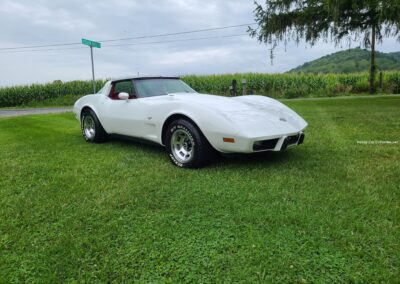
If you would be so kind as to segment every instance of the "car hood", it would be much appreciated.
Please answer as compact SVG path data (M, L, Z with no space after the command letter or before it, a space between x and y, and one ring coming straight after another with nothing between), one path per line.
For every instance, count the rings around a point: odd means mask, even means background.
M262 96L254 96L254 95L235 97L227 97L203 94L184 94L180 95L176 94L175 98L182 102L200 105L205 108L213 111L217 113L239 129L242 134L252 136L257 135L257 133L264 133L267 131L279 135L282 133L295 133L304 129L308 123L295 112L285 105L274 99Z

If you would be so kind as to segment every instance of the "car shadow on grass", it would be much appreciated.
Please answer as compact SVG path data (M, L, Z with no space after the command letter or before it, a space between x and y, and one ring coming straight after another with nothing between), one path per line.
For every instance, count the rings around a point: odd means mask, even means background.
M146 140L138 138L129 137L116 135L111 135L113 136L109 137L109 142L115 145L118 145L124 147L129 147L133 146L139 149L139 148L146 151L160 153L164 155L165 151L164 147L156 143Z
M264 166L275 165L273 166L285 164L296 159L296 154L289 150L288 151L278 152L263 152L248 154L221 154L217 160L215 165L220 166L241 167L245 166L249 167L262 165Z
M207 167L216 168L226 167L231 168L236 168L246 166L246 167L273 166L291 164L301 162L304 158L304 151L297 151L301 149L291 149L281 152L263 152L248 154L218 154L212 164ZM146 140L120 136L112 136L109 142L115 145L118 145L122 147L134 147L143 151L156 154L168 161L168 158L164 147Z

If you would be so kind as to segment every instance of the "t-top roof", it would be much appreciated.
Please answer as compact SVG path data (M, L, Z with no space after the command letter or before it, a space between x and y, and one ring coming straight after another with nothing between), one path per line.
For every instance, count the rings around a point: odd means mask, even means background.
M155 76L138 76L134 77L122 77L109 80L112 82L115 82L129 80L138 80L155 79L180 79L180 77L173 77Z

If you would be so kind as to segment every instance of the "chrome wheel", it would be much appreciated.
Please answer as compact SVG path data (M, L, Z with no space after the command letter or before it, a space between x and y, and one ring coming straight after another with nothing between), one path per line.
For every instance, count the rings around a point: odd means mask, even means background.
M95 122L92 116L88 115L89 116L85 116L83 120L83 128L85 136L88 140L92 140L95 136Z
M179 129L173 132L171 139L171 151L174 156L179 162L183 163L187 163L191 161L193 157L195 143L191 135L187 132L181 129Z

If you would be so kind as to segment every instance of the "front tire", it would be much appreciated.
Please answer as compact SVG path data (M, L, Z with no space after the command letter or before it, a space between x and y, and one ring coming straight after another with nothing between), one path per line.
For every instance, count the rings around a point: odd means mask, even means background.
M171 162L179 167L186 168L200 168L209 164L215 156L215 151L199 129L192 123L182 118L171 123L168 128L166 135L166 148Z
M103 142L107 140L108 135L102 126L98 118L94 112L94 111L90 109L87 109L82 112L81 119L81 128L84 139L88 142L95 143L99 143Z

